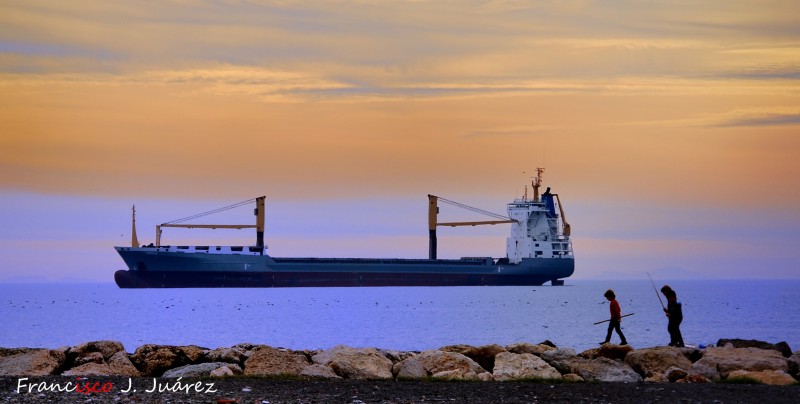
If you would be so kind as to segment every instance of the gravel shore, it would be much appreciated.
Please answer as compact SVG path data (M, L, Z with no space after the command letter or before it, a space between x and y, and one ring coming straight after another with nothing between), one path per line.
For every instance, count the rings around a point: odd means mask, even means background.
M581 402L602 403L800 403L800 385L777 386L717 383L707 384L593 383L489 382L431 381L303 380L293 380L239 377L220 379L189 379L106 377L83 378L80 390L88 382L99 390L103 384L111 383L110 391L85 394L74 391L38 391L38 384L31 393L26 386L17 392L20 383L43 383L47 386L59 385L66 388L69 381L73 387L78 378L59 376L30 377L26 380L14 377L0 377L0 401L16 403L68 402L75 403L276 403L415 403L436 402L459 403L565 403ZM146 392L153 388L154 382L159 386L180 389L180 391Z

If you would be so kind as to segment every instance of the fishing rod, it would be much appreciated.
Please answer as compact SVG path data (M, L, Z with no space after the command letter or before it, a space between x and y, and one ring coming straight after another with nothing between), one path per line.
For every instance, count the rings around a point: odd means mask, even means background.
M601 324L602 323L611 321L609 320L611 319L606 319L608 320L605 320L593 323L593 325ZM623 315L619 318L631 316L635 314L636 313L631 313L629 314Z
M660 296L653 280L649 273L650 272L646 272L651 281L654 291L656 294L663 309L666 311L666 309Z

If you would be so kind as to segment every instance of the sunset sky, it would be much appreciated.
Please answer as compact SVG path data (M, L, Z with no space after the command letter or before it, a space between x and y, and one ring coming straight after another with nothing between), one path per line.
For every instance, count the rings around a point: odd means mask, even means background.
M139 242L153 242L154 225L261 195L267 195L267 242L273 256L427 257L427 193L505 214L505 204L522 195L535 167L545 167L544 182L562 197L572 229L576 260L575 279L643 277L646 270L664 277L753 278L800 278L800 1L568 1L191 1L0 1L0 281L112 281L114 271L125 267L112 246L130 243L130 207L136 203ZM508 227L498 226L439 230L440 257L504 256ZM255 241L251 230L167 230L163 236L168 244L247 244ZM252 223L250 207L209 221ZM442 216L467 220L483 219L443 207Z

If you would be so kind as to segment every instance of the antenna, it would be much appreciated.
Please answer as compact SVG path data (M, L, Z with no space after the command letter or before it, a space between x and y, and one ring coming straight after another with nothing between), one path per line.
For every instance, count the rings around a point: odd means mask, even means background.
M532 181L532 185L534 192L534 202L539 202L539 188L541 185L543 181L542 176L543 178L543 173L545 169L541 167L537 167L536 170L537 175Z

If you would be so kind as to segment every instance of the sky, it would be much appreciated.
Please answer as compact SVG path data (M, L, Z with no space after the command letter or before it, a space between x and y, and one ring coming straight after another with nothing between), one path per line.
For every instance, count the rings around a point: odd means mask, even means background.
M644 278L646 271L664 278L800 278L800 2L787 1L556 1L92 1L0 1L0 282L110 281L123 265L112 246L130 244L130 208L136 204L139 242L153 242L154 225L266 194L268 245L273 256L427 257L427 193L503 214L507 203L522 195L536 167L545 167L544 183L561 196L571 228L576 260L575 278ZM439 229L439 257L504 256L508 226ZM252 230L166 230L165 244L253 244ZM254 221L249 207L211 221L248 224ZM443 218L486 220L442 207Z

